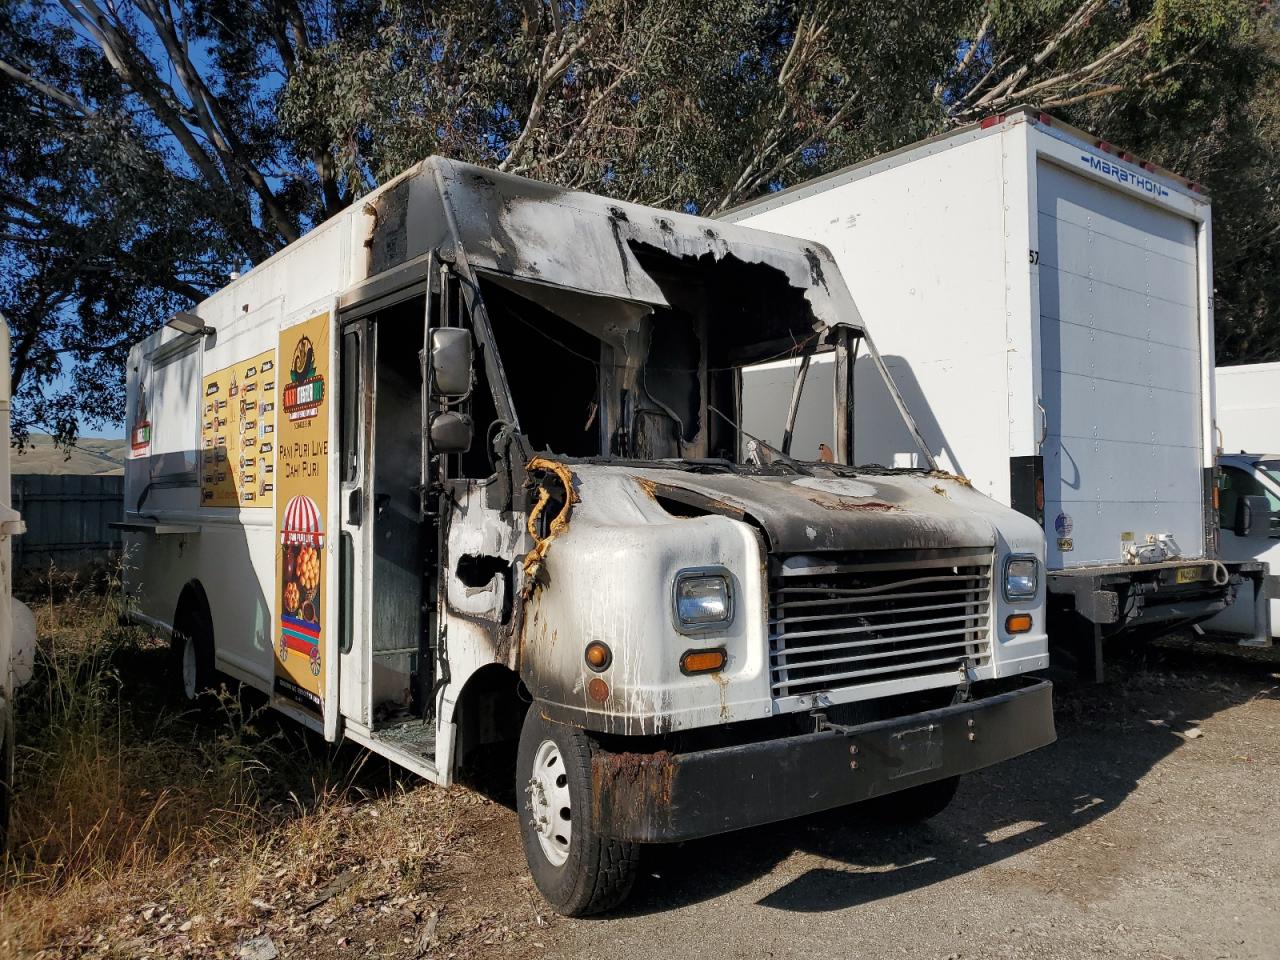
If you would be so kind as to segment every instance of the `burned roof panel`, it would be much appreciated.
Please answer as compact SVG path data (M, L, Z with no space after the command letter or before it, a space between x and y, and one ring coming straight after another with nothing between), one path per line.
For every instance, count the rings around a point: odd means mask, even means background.
M659 284L647 273L633 251L639 246L660 249L677 258L726 257L769 265L785 274L790 284L803 291L816 320L830 327L839 323L861 326L861 317L828 252L820 245L761 231L575 191L435 157L423 166L433 172L445 201L452 207L468 260L477 269L660 306L670 306Z

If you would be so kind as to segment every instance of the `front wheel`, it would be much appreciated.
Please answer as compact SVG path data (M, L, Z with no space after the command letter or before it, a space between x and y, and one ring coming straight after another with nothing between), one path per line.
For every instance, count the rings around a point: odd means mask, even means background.
M583 916L607 910L623 901L633 885L637 868L638 845L601 836L594 821L591 782L591 741L579 729L546 721L535 703L526 713L519 744L516 785L522 843L531 875L542 895L557 912L567 916Z

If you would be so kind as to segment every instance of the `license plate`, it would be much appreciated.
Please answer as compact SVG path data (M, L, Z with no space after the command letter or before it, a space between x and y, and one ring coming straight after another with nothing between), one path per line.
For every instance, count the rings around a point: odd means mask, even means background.
M942 765L944 744L941 724L928 724L928 725L895 733L892 738L892 753L898 764L889 773L890 780L938 768Z
M1199 582L1202 578L1202 568L1198 567L1188 567L1186 568L1180 568L1176 571L1175 582L1181 584Z

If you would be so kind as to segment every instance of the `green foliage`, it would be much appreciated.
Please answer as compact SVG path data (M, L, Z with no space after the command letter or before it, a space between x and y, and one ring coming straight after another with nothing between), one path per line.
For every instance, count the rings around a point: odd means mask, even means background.
M1214 198L1219 360L1253 360L1280 357L1280 294L1273 266L1280 241L1277 14L1271 5L1239 0L643 0L430 0L177 0L173 3L42 0L0 10L0 261L0 304L14 328L18 420L68 437L80 420L119 420L123 348L175 309L218 288L227 271L264 258L367 191L431 154L447 155L578 188L662 206L712 212L1027 101L1204 183Z

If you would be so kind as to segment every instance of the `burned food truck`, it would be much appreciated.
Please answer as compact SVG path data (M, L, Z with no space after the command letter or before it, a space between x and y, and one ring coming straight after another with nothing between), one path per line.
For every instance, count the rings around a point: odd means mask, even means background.
M639 844L685 840L894 794L892 813L921 819L945 807L961 775L1052 742L1051 686L1027 674L1045 667L1043 535L1038 525L936 468L881 362L870 372L884 395L862 413L895 418L916 464L858 446L858 411L850 408L854 355L878 356L830 254L815 244L584 194L433 157L405 173L136 345L128 358L127 587L133 617L172 637L174 682L193 699L226 676L263 691L275 707L332 740L345 736L441 785L510 747L527 861L538 887L555 909L574 916L610 908L629 892ZM806 395L800 373L769 437L742 431L744 369L824 353L836 357L835 387L813 401L831 408L831 429L818 446L792 450L791 426Z

